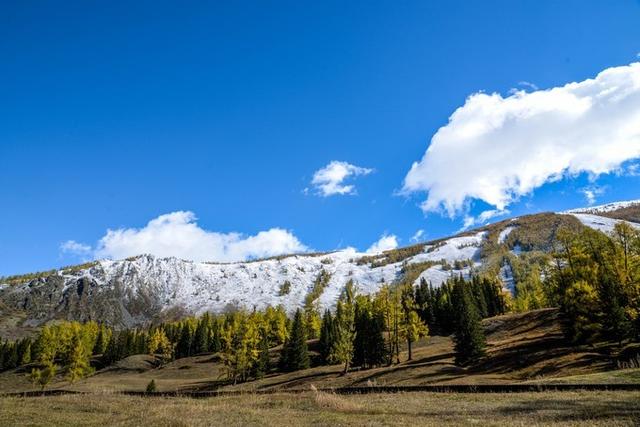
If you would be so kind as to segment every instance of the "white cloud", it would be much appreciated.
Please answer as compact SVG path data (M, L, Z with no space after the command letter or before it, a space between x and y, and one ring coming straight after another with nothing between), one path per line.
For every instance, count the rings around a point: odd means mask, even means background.
M585 199L589 205L593 205L597 201L597 197L605 193L606 188L597 186L591 186L580 189L580 192L584 195Z
M63 254L67 254L84 258L91 254L92 250L91 246L77 242L73 240L68 240L60 245L60 250Z
M344 184L348 178L372 173L374 169L365 168L357 166L341 161L331 161L328 165L315 172L311 184L315 189L317 194L326 197L334 195L351 195L356 193L354 184ZM304 193L308 193L307 188Z
M374 254L384 252L384 251L394 249L398 247L398 241L397 236L393 235L384 234L383 236L368 249L367 249L366 253L370 254Z
M100 240L95 249L79 244L82 249L86 249L98 258L106 258L119 259L147 253L162 257L175 257L197 261L212 261L227 262L302 252L309 250L291 232L276 227L249 237L239 233L222 233L205 230L197 225L195 213L187 211L179 211L159 216L152 220L143 228L126 228L108 231Z
M410 239L411 242L417 242L424 236L425 232L423 229L420 229L416 231L416 232Z
M482 200L500 211L519 198L548 182L583 173L596 176L618 170L625 161L640 157L640 62L628 65L606 69L594 78L550 89L530 92L519 91L505 98L498 94L475 93L452 114L447 125L437 131L422 159L413 164L404 181L403 193L426 192L427 196L421 207L425 212L444 210L451 216L464 212L472 199Z

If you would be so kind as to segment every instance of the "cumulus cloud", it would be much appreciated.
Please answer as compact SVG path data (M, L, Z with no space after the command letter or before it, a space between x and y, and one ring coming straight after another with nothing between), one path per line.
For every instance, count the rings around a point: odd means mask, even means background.
M593 78L549 89L529 92L519 91L507 97L496 94L475 93L451 115L448 124L437 131L422 159L414 163L405 178L403 188L404 193L424 192L428 195L420 207L426 212L444 210L452 217L465 211L472 200L481 200L501 211L520 197L549 182L584 173L594 177L619 170L624 162L640 157L640 63L606 69Z
M367 249L366 253L370 254L374 254L384 252L384 251L394 249L398 247L398 241L397 236L393 235L384 234L383 236L368 249Z
M125 228L107 231L94 248L71 241L64 244L71 248L76 245L87 253L92 253L94 257L117 259L148 253L161 257L175 257L197 261L209 261L230 262L286 254L303 252L309 250L289 231L277 227L249 236L238 233L220 233L203 229L197 223L195 213L187 211L178 211L157 217L141 228Z
M360 167L341 161L331 161L328 165L320 169L314 173L311 184L315 190L316 194L325 197L336 195L351 195L356 193L355 185L351 184L346 184L345 181L351 178L372 173L374 169Z

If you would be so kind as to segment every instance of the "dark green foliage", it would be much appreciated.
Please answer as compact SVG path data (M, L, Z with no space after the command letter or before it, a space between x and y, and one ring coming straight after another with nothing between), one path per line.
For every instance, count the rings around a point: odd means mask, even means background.
M334 319L330 311L331 310L326 310L323 316L322 321L319 340L320 356L322 363L328 363L329 356L335 339L336 333Z
M205 353L209 351L210 322L210 317L207 313L201 317L199 321L195 331L194 340L193 344L194 354L200 354Z
M484 332L481 325L478 310L474 302L471 286L461 278L455 280L453 287L453 303L455 315L455 329L454 333L455 351L455 362L459 365L466 365L474 362L478 360L483 356L486 343Z
M146 388L146 393L154 393L157 391L157 387L154 379L152 379L148 384Z
M269 348L269 342L268 337L262 335L259 345L259 355L258 360L253 370L252 375L255 378L261 378L268 374L271 370L271 366Z
M182 327L179 340L176 347L176 357L179 358L186 357L190 357L193 353L193 333L189 324L185 322Z
M415 300L419 316L428 326L431 334L447 336L454 332L454 327L456 315L456 309L453 304L453 286L456 281L463 280L459 278L446 281L438 288L434 288L423 279L415 290ZM480 317L491 317L506 313L506 303L499 283L495 280L483 277L474 276L468 283L470 290L472 302L475 306Z
M365 368L370 368L383 365L388 363L387 347L383 335L385 327L385 322L383 313L372 309L370 300L367 298L360 298L356 300L355 313L355 329L353 365Z
M306 340L306 332L302 312L298 309L295 314L289 338L286 341L283 347L280 362L281 369L285 371L294 371L309 368L309 358Z
M220 351L222 347L221 342L220 330L220 326L217 319L213 319L211 325L209 333L209 351L214 353Z
M103 327L100 327L98 333L94 347L92 353L94 355L99 355L103 354L106 348L106 346Z

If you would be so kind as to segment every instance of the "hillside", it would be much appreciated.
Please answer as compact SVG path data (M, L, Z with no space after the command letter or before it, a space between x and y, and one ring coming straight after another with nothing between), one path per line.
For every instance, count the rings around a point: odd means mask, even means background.
M511 314L485 319L483 325L488 338L487 357L479 364L465 368L454 365L453 343L450 337L435 336L417 343L412 361L406 361L406 348L401 355L402 363L371 369L353 370L346 375L341 375L341 365L319 366L291 373L273 372L262 379L234 385L224 380L224 367L217 354L206 354L179 359L159 368L155 357L145 355L131 356L73 385L61 377L49 387L82 391L129 390L143 391L153 378L161 391L258 390L309 389L312 384L319 388L332 388L374 385L385 386L397 386L439 384L509 384L527 381L566 382L565 377L578 382L581 376L609 371L615 367L618 349L612 344L602 344L597 347L568 345L561 332L558 309L545 309L520 314ZM25 374L31 367L27 366L0 374L0 391L17 391L34 389ZM274 347L270 352L273 365L277 364L281 347ZM614 372L627 374L629 381L637 381L637 370ZM313 360L318 341L310 340L309 344ZM601 383L611 381L610 377L599 373Z
M560 213L544 213L509 219L451 237L371 255L349 250L323 254L303 254L239 263L200 263L171 258L161 258L145 255L117 261L103 260L47 272L0 279L0 336L11 338L27 334L39 326L54 319L95 320L118 327L131 327L208 311L220 312L238 307L262 309L268 306L282 305L290 312L301 306L322 271L329 274L328 284L316 290L320 309L332 306L348 280L353 280L359 293L369 294L378 290L382 283L404 280L416 283L423 279L437 286L453 275L467 276L473 271L499 276L505 288L513 292L524 267L531 262L544 263L542 256L550 250L557 231L560 227L578 228L586 225L609 233L617 221L634 219L640 205L636 201L619 203Z

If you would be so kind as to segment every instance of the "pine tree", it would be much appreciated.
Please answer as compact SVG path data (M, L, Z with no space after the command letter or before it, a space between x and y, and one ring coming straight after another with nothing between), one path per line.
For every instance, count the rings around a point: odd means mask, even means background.
M387 362L387 350L385 341L383 336L384 328L384 314L380 311L376 311L376 305L371 301L369 297L359 296L356 298L355 317L354 325L355 329L353 360L354 365L368 368L381 365Z
M259 355L253 374L254 377L259 379L270 372L271 366L269 348L269 342L268 338L265 334L260 340L259 349Z
M464 365L476 361L484 355L485 342L485 338L480 321L479 315L468 285L461 278L455 281L453 288L454 305L456 317L454 337L455 347L455 361L457 365Z
M290 335L283 347L280 363L282 371L294 371L309 368L309 358L306 340L306 330L303 317L301 312L298 308L295 313Z
M320 356L322 363L328 363L328 361L333 343L335 339L335 329L334 320L330 310L327 309L324 314L322 320L319 342Z
M211 325L209 343L209 351L213 353L219 352L222 348L221 337L220 326L218 320L214 318Z
M176 347L176 357L179 358L188 357L192 355L193 336L189 322L184 322L181 331L179 340Z
M105 338L105 334L104 327L100 326L94 347L92 351L93 355L100 355L104 353L106 347Z
M199 321L195 332L193 345L195 354L207 353L209 346L209 317L206 313Z

